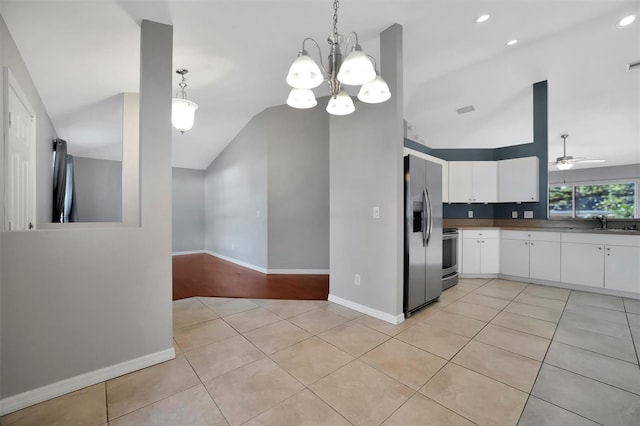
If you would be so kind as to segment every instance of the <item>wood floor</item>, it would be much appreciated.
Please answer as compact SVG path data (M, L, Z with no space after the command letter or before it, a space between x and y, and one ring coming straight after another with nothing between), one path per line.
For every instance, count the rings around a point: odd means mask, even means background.
M329 275L268 275L246 268L237 265L207 254L195 254L191 255L173 256L173 300L199 296L278 299L313 300L327 300L329 287Z

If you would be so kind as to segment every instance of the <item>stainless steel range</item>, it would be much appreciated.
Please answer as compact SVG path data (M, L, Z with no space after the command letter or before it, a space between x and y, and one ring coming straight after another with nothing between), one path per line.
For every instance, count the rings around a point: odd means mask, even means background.
M458 228L444 228L442 232L443 240L443 244L442 248L443 252L442 271L442 289L444 290L450 288L458 283L458 262L457 258L458 242Z

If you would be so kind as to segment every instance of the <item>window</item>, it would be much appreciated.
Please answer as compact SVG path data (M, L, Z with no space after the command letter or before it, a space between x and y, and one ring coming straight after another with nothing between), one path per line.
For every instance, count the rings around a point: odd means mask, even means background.
M601 213L611 218L636 218L636 183L614 183L609 184L568 185L549 186L549 218L590 218Z

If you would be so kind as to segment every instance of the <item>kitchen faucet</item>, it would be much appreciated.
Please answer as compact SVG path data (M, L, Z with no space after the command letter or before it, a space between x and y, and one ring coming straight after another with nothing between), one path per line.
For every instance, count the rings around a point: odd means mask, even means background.
M601 229L608 229L607 220L607 219L606 215L605 215L600 214L593 217L598 220L601 226Z

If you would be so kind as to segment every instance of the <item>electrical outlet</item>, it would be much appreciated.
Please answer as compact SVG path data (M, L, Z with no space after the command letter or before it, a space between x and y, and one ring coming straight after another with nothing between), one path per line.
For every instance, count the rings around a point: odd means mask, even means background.
M360 286L361 282L361 278L359 274L355 274L355 279L354 283L356 286Z
M373 219L379 219L380 217L380 209L378 206L374 206L372 210L372 215Z
M512 211L511 216L512 219L517 219L518 217L518 211Z
M524 218L527 219L532 219L533 217L533 211L524 211Z
M468 212L468 218L473 218L473 212L474 211L470 210Z

